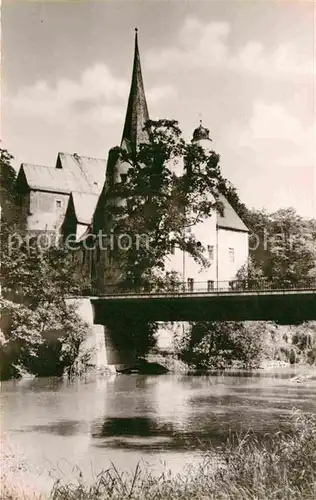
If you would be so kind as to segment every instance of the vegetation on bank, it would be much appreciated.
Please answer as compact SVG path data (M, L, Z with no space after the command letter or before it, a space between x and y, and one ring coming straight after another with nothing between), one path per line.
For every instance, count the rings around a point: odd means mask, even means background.
M118 471L114 464L107 470L100 473L92 485L85 482L80 471L73 484L65 484L58 480L49 496L49 500L145 500L149 499L166 500L278 500L313 500L316 496L316 415L294 412L285 433L280 431L265 437L264 441L260 441L252 432L242 435L232 436L227 443L215 452L212 448L197 465L189 465L184 473L175 476L167 472L161 473L158 477L151 472L150 468L138 465L133 474ZM19 500L23 498L35 498L44 500L45 496L35 492L32 497L19 490L19 485L8 485L5 477L3 483L2 500Z
M261 367L268 361L284 362L288 364L316 364L316 321L303 323L299 325L278 325L272 322L246 321L248 322L203 322L193 323L181 334L174 337L174 348L173 355L188 366L188 371L206 372L210 370L231 368L240 369L253 369Z
M41 376L61 375L66 371L71 372L80 353L80 348L87 335L88 327L79 317L76 312L76 304L66 304L65 297L79 293L88 285L78 273L77 265L65 249L57 247L45 248L38 245L36 239L22 238L26 234L20 220L18 196L14 188L15 172L11 165L12 156L6 150L0 150L1 178L1 294L0 301L1 313L0 360L0 371L1 379L16 378L26 373ZM18 246L17 233L22 237Z

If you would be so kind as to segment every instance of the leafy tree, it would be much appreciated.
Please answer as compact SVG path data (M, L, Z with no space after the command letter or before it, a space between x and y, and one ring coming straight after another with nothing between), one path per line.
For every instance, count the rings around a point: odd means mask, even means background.
M116 264L124 273L126 286L133 288L148 284L156 273L163 271L165 258L170 252L171 246L176 246L190 254L202 267L207 265L202 246L189 229L211 215L214 209L220 209L221 205L218 200L219 184L224 185L226 181L222 178L219 166L219 155L213 151L207 153L200 147L194 144L185 142L176 121L172 120L148 121L146 126L150 139L149 143L141 144L136 152L120 151L121 162L125 167L126 173L121 182L112 186L108 211L110 215L112 231L117 236L122 234L135 235L146 235L146 244L132 245L130 249L124 250L117 248L112 256Z
M250 237L250 242L257 243L257 246L252 246L251 254L254 264L261 269L264 275L269 281L277 283L283 282L287 282L295 284L316 276L316 219L310 219L304 218L297 214L293 208L281 209L274 213L269 214L263 211L250 211L248 215L248 224L254 237Z
M249 257L247 261L238 271L236 275L237 285L238 289L249 289L253 288L256 289L261 288L267 285L267 280L264 276L263 270L258 266L256 264L253 258Z
M16 172L15 171L11 164L11 162L14 157L6 150L0 148L0 184L1 210L2 208L1 219L2 221L7 220L11 220L14 212L16 196L15 187Z
M20 366L24 369L38 375L60 375L67 366L72 365L79 352L79 348L87 333L88 327L76 314L75 307L67 304L65 300L67 296L80 292L84 283L78 274L74 262L65 250L59 248L43 249L37 246L35 242L29 247L25 242L20 247L11 252L2 252L2 293L1 306L3 315L10 318L6 326L5 337L2 343L2 364L4 364L4 376L8 373L18 373L12 367Z
M40 305L47 304L56 304L62 306L66 297L73 295L78 295L89 286L88 281L81 276L76 262L71 252L62 246L43 248L38 242L37 237L31 238L19 236L21 244L4 247L2 249L2 287L3 295L11 298L17 302L23 303L34 309Z
M188 364L196 369L205 370L210 369L227 368L232 366L244 368L253 368L258 366L264 355L265 338L268 326L265 322L199 322L197 323L191 323L190 328L177 344L177 349L179 357Z
M47 304L43 303L32 309L22 304L2 300L2 308L10 317L10 325L8 333L0 348L1 372L1 378L9 378L13 376L18 376L24 371L40 376L62 375L64 371L73 365L79 353L80 347L86 337L88 326L78 317L75 305L63 305L56 303Z
M6 378L19 375L21 369L27 370L38 375L60 374L64 368L71 365L79 352L79 348L87 332L87 326L77 315L74 307L66 304L65 299L68 295L79 293L87 284L78 273L76 263L68 252L61 247L45 248L39 244L39 240L26 234L21 226L18 200L15 189L15 171L11 165L12 155L5 150L0 150L1 182L1 305L1 325L3 329L0 346L1 377Z

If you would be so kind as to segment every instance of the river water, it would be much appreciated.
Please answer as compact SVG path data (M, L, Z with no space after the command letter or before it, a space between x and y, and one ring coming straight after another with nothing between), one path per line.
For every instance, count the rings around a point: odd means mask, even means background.
M186 464L199 460L205 449L213 449L228 438L229 432L251 429L264 439L264 434L282 428L293 408L316 412L316 370L304 368L305 372L314 375L307 381L299 384L291 379L298 373L298 369L279 368L272 371L205 376L167 375L153 376L131 375L116 375L100 378L94 377L70 382L62 379L50 378L3 382L1 392L2 420L2 433L21 451L24 459L42 475L49 472L53 478L73 476L74 467L79 468L85 477L94 476L113 462L119 469L132 471L140 460L149 463L154 473L167 466L174 473L181 472Z

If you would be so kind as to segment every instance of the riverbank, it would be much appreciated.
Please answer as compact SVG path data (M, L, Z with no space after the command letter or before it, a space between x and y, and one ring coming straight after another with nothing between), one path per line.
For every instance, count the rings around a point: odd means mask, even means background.
M24 472L28 470L26 464L18 461L17 457L2 451L2 458L5 466L2 470L2 500L45 500L105 500L110 498L116 500L145 500L154 498L158 500L196 500L200 499L229 500L311 500L316 498L316 415L294 412L288 423L288 431L272 433L267 440L261 443L251 431L243 435L234 435L220 450L216 468L214 464L214 455L206 453L198 466L187 466L185 474L172 476L171 472L164 472L157 478L146 465L138 465L132 475L118 470L115 465L100 474L93 484L86 483L80 472L75 470L73 483L65 483L58 480L50 492L41 491L33 485L30 476L26 482Z
M231 366L225 369L207 369L201 370L191 367L186 363L179 359L173 354L165 354L150 354L146 356L146 362L154 364L158 364L163 367L169 372L174 373L193 375L206 375L226 372L224 373L236 372L236 370L241 370L237 363L236 366ZM298 371L303 373L308 370L313 366L315 366L315 378L316 376L316 364L311 365L305 362L292 365L288 362L282 360L272 359L266 359L261 361L258 367L252 369L253 372L269 371L277 369L281 369L287 367L295 367Z

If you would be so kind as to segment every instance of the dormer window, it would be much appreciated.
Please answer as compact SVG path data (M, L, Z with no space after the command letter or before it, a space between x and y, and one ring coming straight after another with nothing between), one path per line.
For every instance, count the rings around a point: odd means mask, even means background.
M62 201L60 200L56 200L55 205L56 205L56 209L61 209L62 205Z
M122 184L126 183L127 179L127 174L122 174L120 175L121 181Z

